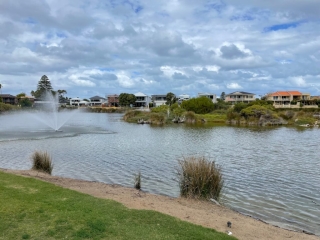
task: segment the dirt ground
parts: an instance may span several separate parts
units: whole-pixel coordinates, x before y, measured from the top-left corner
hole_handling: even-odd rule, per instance
[[[2,171],[24,176],[29,177],[33,177],[66,188],[74,190],[100,198],[107,199],[111,199],[119,202],[132,209],[142,209],[153,210],[170,215],[189,222],[206,227],[215,229],[222,232],[231,231],[232,235],[241,240],[272,239],[311,240],[320,240],[320,237],[300,232],[291,231],[280,228],[241,214],[225,207],[216,205],[215,203],[179,198],[174,198],[146,193],[132,188],[128,188],[117,185],[111,185],[103,183],[72,179],[53,176],[29,170],[14,170],[0,169]],[[229,220],[232,223],[231,228],[226,227]]]

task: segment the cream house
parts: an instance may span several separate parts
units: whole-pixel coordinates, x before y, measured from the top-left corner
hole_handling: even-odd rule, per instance
[[[242,102],[244,103],[248,103],[256,100],[255,98],[255,94],[246,92],[238,91],[236,92],[235,92],[228,94],[225,95],[225,102],[228,102],[234,104]]]

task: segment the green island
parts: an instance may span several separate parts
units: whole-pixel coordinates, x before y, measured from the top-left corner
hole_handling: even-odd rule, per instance
[[[81,193],[59,187],[53,184],[34,179],[6,173],[0,171],[0,210],[1,214],[0,235],[0,239],[213,239],[230,240],[235,238],[208,228],[192,224],[164,214],[155,211],[145,210],[135,210],[126,208],[125,206],[112,200],[100,199]]]
[[[270,101],[262,100],[258,99],[249,103],[239,103],[232,105],[222,101],[214,103],[205,97],[200,97],[181,102],[181,104],[175,103],[171,105],[164,105],[150,109],[150,111],[142,111],[138,109],[134,110],[130,110],[125,113],[123,119],[128,122],[135,123],[165,124],[180,123],[208,123],[250,126],[269,126],[286,125],[307,127],[318,126],[319,112],[319,108],[299,108],[291,109],[275,108]]]

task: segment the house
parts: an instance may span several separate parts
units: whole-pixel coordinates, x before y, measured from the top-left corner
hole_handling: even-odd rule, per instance
[[[151,99],[153,103],[153,106],[156,107],[163,105],[165,105],[167,100],[166,99],[166,94],[164,95],[151,95]]]
[[[302,93],[298,91],[276,91],[278,92],[271,93],[266,95],[266,100],[268,101],[272,101],[275,108],[298,108],[300,107],[300,103],[304,105],[307,105],[311,107],[316,106],[314,102],[313,103],[309,93]]]
[[[231,103],[234,104],[242,102],[243,103],[249,103],[256,100],[255,98],[255,94],[246,92],[238,91],[236,92],[235,92],[228,94],[225,95],[225,102]]]
[[[118,107],[119,105],[119,95],[115,94],[111,95],[107,95],[107,106],[110,107]]]
[[[136,101],[134,105],[136,107],[146,107],[148,108],[151,101],[150,97],[144,94],[144,93],[139,92],[134,94],[136,98]]]
[[[2,98],[2,102],[6,104],[16,105],[18,103],[18,99],[16,98],[17,97],[9,94],[0,94],[0,98]]]
[[[74,98],[70,98],[70,106],[75,106],[79,107],[84,106],[89,106],[90,104],[91,103],[83,100],[82,100],[78,97]]]
[[[100,106],[104,103],[106,102],[106,98],[104,98],[99,96],[95,96],[88,99],[90,99],[90,105],[93,106]]]
[[[178,103],[181,103],[183,101],[191,99],[189,98],[191,97],[187,94],[182,94],[178,96]]]
[[[217,101],[216,94],[206,93],[198,93],[198,97],[206,97],[212,100],[213,103],[216,103]]]
[[[302,96],[302,93],[298,91],[278,91],[273,93],[267,94],[266,99],[268,101],[272,101],[274,105],[274,106],[281,105],[290,105],[292,101],[298,102],[297,101],[301,100]]]

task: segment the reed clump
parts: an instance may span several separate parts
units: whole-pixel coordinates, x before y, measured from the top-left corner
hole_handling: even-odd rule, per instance
[[[52,158],[51,157],[47,152],[35,151],[32,156],[32,170],[42,171],[51,175],[53,168]]]
[[[141,173],[140,172],[135,176],[135,180],[134,187],[139,190],[141,189]]]
[[[219,201],[221,191],[224,183],[220,167],[213,161],[208,160],[205,156],[190,156],[188,157],[184,157],[178,161],[180,167],[178,171],[180,190],[180,195],[183,197],[204,199],[208,200],[212,198]]]

